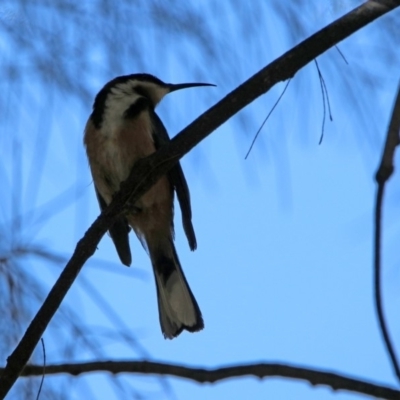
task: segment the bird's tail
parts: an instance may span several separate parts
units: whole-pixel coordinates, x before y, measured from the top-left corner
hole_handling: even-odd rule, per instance
[[[148,248],[153,266],[157,290],[159,314],[160,323],[162,331],[165,337],[171,339],[179,335],[185,329],[191,332],[195,332],[203,329],[204,325],[201,312],[182,271],[172,238],[168,238],[154,243],[154,241],[147,241]]]

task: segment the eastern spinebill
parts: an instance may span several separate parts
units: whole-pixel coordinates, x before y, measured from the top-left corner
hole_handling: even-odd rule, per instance
[[[134,74],[118,77],[107,83],[96,96],[91,114],[85,127],[84,141],[98,201],[101,209],[107,207],[120,187],[121,182],[127,179],[135,162],[151,154],[170,140],[163,123],[155,112],[155,108],[165,95],[177,90],[199,86],[215,86],[210,84],[202,83],[168,84],[149,74]],[[150,256],[156,283],[160,325],[165,337],[171,339],[177,336],[184,330],[195,332],[203,329],[204,325],[201,312],[183,273],[174,244],[173,201],[175,191],[181,209],[183,226],[191,251],[195,250],[197,246],[195,234],[192,223],[192,215],[189,190],[181,165],[178,163],[133,205],[129,208],[129,212],[118,218],[110,228],[109,232],[122,263],[129,266],[132,262],[128,234],[131,226]]]

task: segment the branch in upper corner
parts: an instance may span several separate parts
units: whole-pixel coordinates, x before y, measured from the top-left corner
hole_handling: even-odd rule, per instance
[[[385,185],[392,174],[394,170],[394,163],[393,163],[395,151],[400,142],[400,83],[393,109],[391,119],[387,133],[384,150],[382,156],[380,165],[376,174],[376,181],[378,186],[377,190],[375,210],[375,227],[374,250],[374,273],[375,303],[379,324],[384,341],[395,373],[400,382],[400,368],[393,345],[392,344],[383,311],[381,289],[381,251],[382,229],[382,206],[383,202]]]
[[[177,377],[191,380],[200,383],[215,383],[222,380],[247,376],[254,376],[259,378],[274,377],[282,377],[307,381],[313,385],[325,385],[330,387],[334,390],[344,390],[373,397],[394,400],[400,399],[400,391],[387,387],[330,372],[275,363],[264,363],[232,366],[213,369],[195,368],[178,365],[145,361],[99,361],[71,364],[46,365],[46,375],[57,374],[70,374],[75,376],[86,373],[90,373],[103,371],[115,374],[121,373],[152,374]],[[43,372],[43,366],[37,365],[27,365],[23,371],[22,376],[40,376]]]
[[[158,179],[172,168],[176,162],[226,121],[277,83],[293,77],[297,71],[324,52],[369,23],[399,6],[400,2],[391,0],[366,2],[302,42],[267,66],[233,91],[177,135],[169,144],[162,147],[154,154],[136,163],[127,181],[121,185],[121,190],[115,197],[110,206],[105,209],[88,230],[76,246],[75,252],[31,323],[17,347],[7,360],[7,364],[0,378],[0,399],[4,398],[19,376],[48,325],[80,271],[85,262],[93,255],[100,240],[114,220],[124,209],[128,202],[135,203]]]

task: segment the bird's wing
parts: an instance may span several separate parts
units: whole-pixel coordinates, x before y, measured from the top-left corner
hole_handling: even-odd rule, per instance
[[[189,246],[192,251],[197,248],[197,243],[192,221],[192,215],[189,189],[180,163],[178,162],[168,173],[168,178],[176,193],[181,210],[183,227],[188,240]],[[154,111],[152,114],[152,120],[154,128],[153,133],[153,138],[156,149],[169,142],[170,139],[166,130],[162,122]]]
[[[115,221],[113,225],[109,229],[109,233],[113,241],[120,259],[123,264],[127,266],[131,265],[132,260],[129,242],[129,234],[130,228],[127,221],[125,217],[118,217]],[[99,192],[95,186],[95,189],[100,208],[102,211],[107,207],[105,200],[101,196]]]

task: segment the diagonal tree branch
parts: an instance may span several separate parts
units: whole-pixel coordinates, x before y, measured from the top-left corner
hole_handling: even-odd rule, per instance
[[[112,203],[96,220],[78,243],[73,255],[14,351],[7,360],[7,364],[0,378],[0,399],[4,398],[22,371],[51,319],[88,258],[93,255],[100,240],[116,216],[123,212],[127,201],[135,202],[144,193],[183,156],[236,113],[266,92],[275,84],[293,77],[296,72],[322,53],[361,28],[400,5],[400,0],[370,0],[350,12],[310,37],[271,63],[233,91],[177,135],[171,142],[152,155],[136,163],[127,181],[121,185],[121,189]]]
[[[114,374],[124,373],[171,376],[187,379],[200,383],[215,383],[227,379],[248,376],[254,376],[259,378],[276,377],[281,377],[308,381],[313,385],[324,385],[329,386],[334,390],[345,390],[378,398],[391,399],[400,399],[400,391],[387,387],[330,372],[276,363],[265,363],[240,365],[210,369],[188,367],[174,364],[144,361],[98,361],[81,363],[46,365],[46,375],[61,374],[68,374],[76,376],[87,373],[100,372],[108,372]],[[43,365],[27,365],[20,376],[43,376]]]

